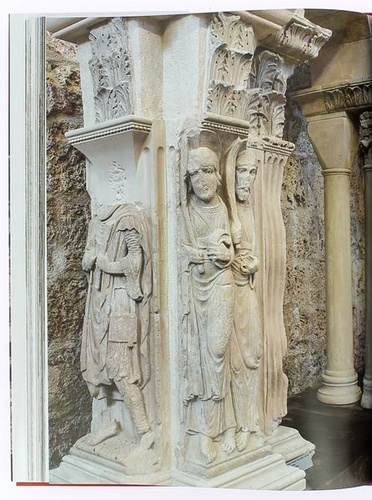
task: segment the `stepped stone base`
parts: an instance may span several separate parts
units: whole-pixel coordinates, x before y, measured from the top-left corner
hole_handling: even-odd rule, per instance
[[[315,446],[301,437],[298,431],[285,427],[279,427],[272,437],[264,444],[241,453],[235,453],[230,457],[218,458],[214,464],[209,467],[191,460],[184,463],[184,471],[161,470],[161,464],[154,461],[150,472],[146,473],[142,470],[134,471],[124,460],[120,463],[99,455],[95,452],[89,451],[82,440],[73,446],[58,468],[50,471],[50,482],[61,484],[117,484],[140,485],[161,485],[211,487],[240,488],[260,490],[304,490],[306,486],[304,470],[308,469],[312,464],[311,458],[314,452]]]

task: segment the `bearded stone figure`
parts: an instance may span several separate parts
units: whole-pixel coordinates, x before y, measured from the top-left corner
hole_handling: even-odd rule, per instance
[[[227,157],[226,172],[226,178],[227,196],[235,249],[235,255],[232,264],[235,286],[234,319],[234,326],[231,338],[231,381],[232,397],[236,421],[236,445],[239,452],[247,448],[249,439],[257,444],[264,439],[260,431],[259,399],[260,389],[260,376],[259,369],[262,352],[261,328],[258,305],[255,288],[255,276],[259,268],[259,260],[255,251],[255,227],[252,203],[252,195],[251,190],[257,174],[257,160],[255,155],[252,151],[244,149],[239,152],[243,141],[237,140],[232,146]]]

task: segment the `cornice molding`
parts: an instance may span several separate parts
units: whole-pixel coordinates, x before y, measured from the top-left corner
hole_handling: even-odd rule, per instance
[[[351,112],[361,112],[372,107],[372,81],[349,84],[344,84],[333,88],[323,89],[309,89],[291,93],[290,96],[301,105],[303,114],[308,117],[334,113],[342,111]]]
[[[149,134],[151,130],[152,122],[149,120],[137,117],[133,115],[117,119],[71,131],[66,133],[66,137],[70,144],[76,144],[119,134],[133,132],[137,132],[145,134]]]

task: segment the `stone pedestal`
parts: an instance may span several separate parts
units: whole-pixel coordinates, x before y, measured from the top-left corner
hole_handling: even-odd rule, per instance
[[[300,490],[305,488],[304,469],[310,467],[314,446],[292,430],[279,427],[286,410],[287,380],[281,363],[287,346],[282,312],[285,274],[285,234],[280,204],[283,170],[294,145],[283,140],[286,83],[296,63],[316,55],[331,33],[310,23],[297,12],[279,11],[276,16],[259,13],[227,13],[145,18],[90,20],[82,30],[73,26],[56,35],[78,42],[82,77],[85,127],[69,133],[68,140],[87,156],[87,188],[92,200],[92,216],[83,263],[89,282],[82,346],[82,372],[93,397],[92,430],[75,444],[58,469],[50,472],[51,482],[166,484]]]

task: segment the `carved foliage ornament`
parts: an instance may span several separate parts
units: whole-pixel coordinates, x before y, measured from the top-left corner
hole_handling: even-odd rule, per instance
[[[208,111],[213,113],[240,119],[245,119],[246,109],[246,93],[248,76],[250,71],[251,61],[255,48],[255,40],[252,27],[243,22],[239,16],[220,13],[214,16],[211,25],[211,42],[213,53],[211,64],[208,93],[206,106]]]
[[[290,74],[290,69],[283,58],[279,55],[267,50],[264,50],[256,55],[253,61],[251,72],[249,76],[249,99],[248,110],[250,124],[253,134],[265,136],[273,136],[281,138],[283,134],[285,105],[286,103],[285,95],[287,84],[287,79]]]
[[[357,108],[367,107],[372,105],[372,83],[363,84],[347,86],[332,90],[324,91],[325,107],[328,112],[332,112]]]
[[[294,21],[286,26],[278,35],[270,35],[263,43],[270,47],[275,47],[277,51],[286,57],[290,58],[297,62],[302,62],[308,59],[312,59],[317,57],[320,50],[332,35],[331,31],[320,27],[308,21],[305,23]]]
[[[254,47],[254,33],[252,27],[242,22],[240,16],[236,15],[228,15],[223,13],[219,13],[212,19],[211,30],[212,36],[216,44],[226,44],[229,48],[231,50],[241,51],[243,53],[248,53],[252,52],[252,47]]]
[[[101,122],[131,114],[131,79],[130,62],[127,49],[127,36],[124,23],[120,18],[115,18],[106,25],[92,30],[90,34],[91,48],[93,56],[89,63],[91,73],[93,81],[94,97],[96,109],[96,122]]]

